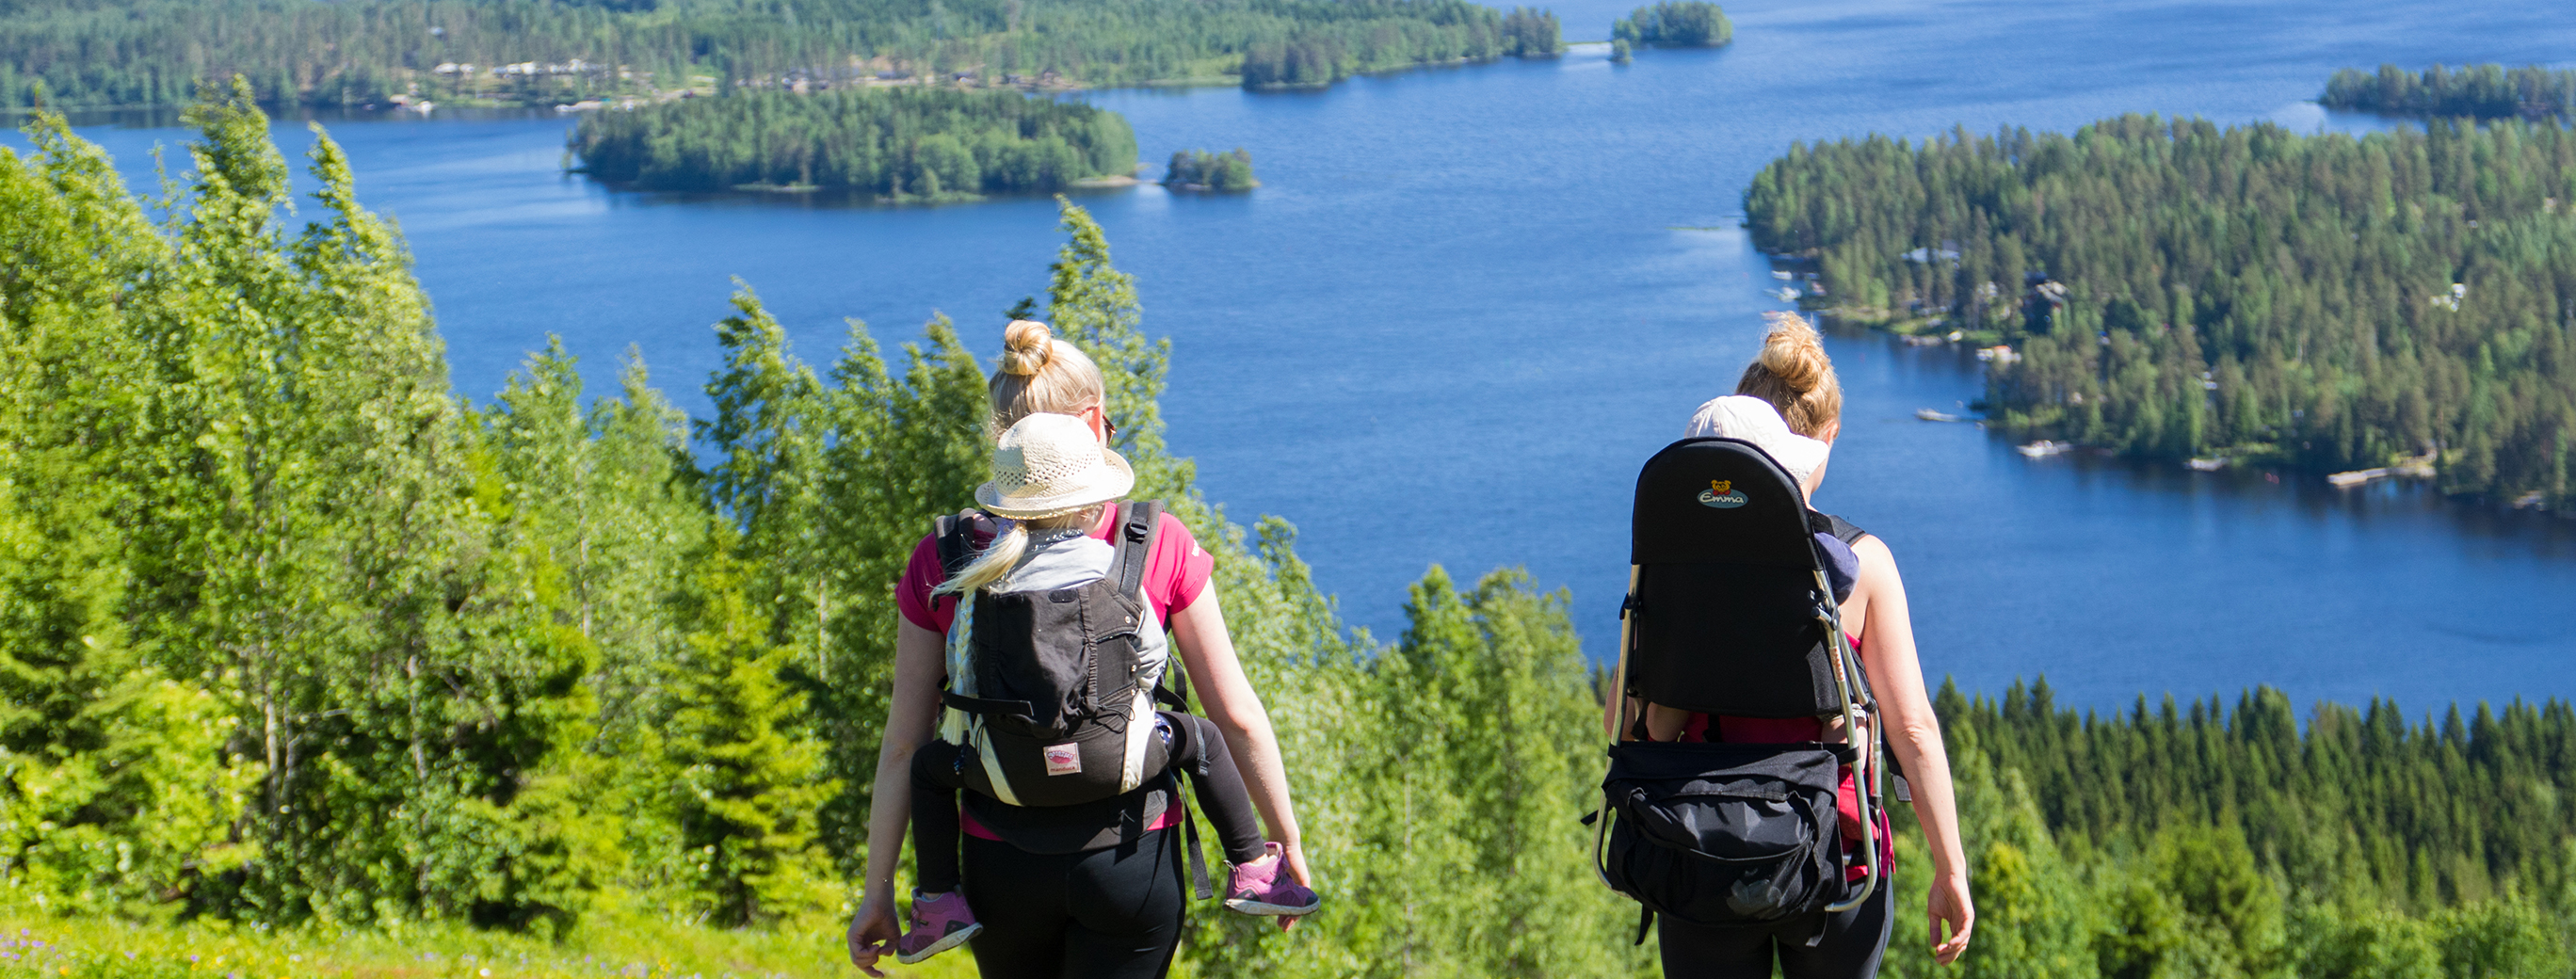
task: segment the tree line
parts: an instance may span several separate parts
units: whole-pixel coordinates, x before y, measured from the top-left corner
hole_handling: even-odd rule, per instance
[[[1028,97],[1012,91],[978,92],[945,89],[907,88],[834,91],[800,95],[777,91],[741,92],[726,97],[684,99],[631,110],[587,113],[568,141],[589,174],[603,180],[654,190],[717,190],[746,185],[852,190],[890,198],[940,200],[984,194],[1057,190],[1081,179],[1133,173],[1138,157],[1132,130],[1120,114],[1085,104]]]
[[[2547,69],[2536,65],[2510,69],[2494,63],[2453,70],[2438,64],[2417,73],[2384,63],[2374,74],[2350,68],[2336,71],[2318,102],[2326,108],[2422,118],[2465,117],[2484,119],[2565,120],[2576,115],[2576,71]]]
[[[1631,15],[1614,22],[1613,41],[1641,47],[1718,47],[1731,43],[1732,25],[1719,5],[1698,0],[1662,0],[1651,6],[1637,8]]]
[[[1901,941],[1889,956],[1892,975],[2107,977],[2196,976],[2459,979],[2518,979],[2568,975],[2576,926],[2576,810],[2564,802],[2576,769],[2576,711],[2563,701],[2513,704],[2410,720],[2394,702],[2316,705],[2303,727],[2287,696],[2268,687],[2245,692],[2235,701],[2147,702],[2106,714],[2058,707],[2045,680],[1970,699],[1946,684],[1936,701],[1959,774],[1980,920],[1975,944],[1953,974]]]
[[[1163,183],[1170,186],[1195,188],[1218,192],[1234,192],[1250,190],[1260,185],[1253,173],[1249,152],[1239,147],[1229,152],[1217,153],[1201,150],[1176,151],[1168,161]]]
[[[2576,210],[2576,135],[2553,125],[2448,123],[2370,136],[2300,135],[2267,123],[2238,127],[2128,115],[2057,135],[2012,129],[1981,138],[1961,130],[1920,144],[1880,137],[1796,146],[1761,172],[1746,193],[1747,221],[1760,248],[1813,261],[1838,312],[1867,321],[1937,325],[2020,346],[2021,359],[1989,373],[1989,401],[2002,421],[2148,457],[2218,456],[2327,469],[2385,465],[2399,457],[2434,454],[2444,490],[2518,498],[2535,492],[2559,507],[2576,501],[2570,458],[2576,439]]]
[[[1503,55],[1500,13],[1466,0],[947,0],[925,6],[888,0],[262,0],[81,0],[72,4],[0,4],[0,106],[185,105],[196,81],[248,76],[266,105],[383,105],[395,95],[547,105],[609,95],[687,90],[702,76],[720,88],[861,85],[884,73],[946,81],[966,72],[983,84],[1053,80],[1102,85],[1247,75],[1247,56],[1294,44],[1330,46],[1342,74]],[[493,74],[495,66],[533,64],[528,73]]]
[[[1245,88],[1296,88],[1328,85],[1355,74],[1428,64],[1486,60],[1506,56],[1546,56],[1563,50],[1556,17],[1542,10],[1515,8],[1507,15],[1481,5],[1461,4],[1461,9],[1431,15],[1419,24],[1380,23],[1366,29],[1298,30],[1256,41],[1244,49],[1238,72]]]

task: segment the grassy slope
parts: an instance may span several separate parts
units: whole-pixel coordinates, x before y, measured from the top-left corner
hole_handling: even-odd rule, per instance
[[[52,979],[301,979],[305,977],[350,977],[354,979],[609,979],[789,979],[861,976],[846,959],[839,922],[817,922],[804,931],[723,931],[641,914],[598,915],[562,943],[449,925],[343,932],[319,928],[275,932],[216,924],[148,925],[21,913],[0,915],[0,979],[43,976]],[[890,976],[944,979],[976,975],[969,953],[946,953],[917,968],[884,963]]]

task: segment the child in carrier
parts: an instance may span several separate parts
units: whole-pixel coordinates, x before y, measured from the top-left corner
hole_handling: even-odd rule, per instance
[[[1246,915],[1300,916],[1318,909],[1321,899],[1286,873],[1280,845],[1263,840],[1249,794],[1215,723],[1188,713],[1154,708],[1172,658],[1164,630],[1142,586],[1160,506],[1117,502],[1133,485],[1133,471],[1076,416],[1029,414],[1003,434],[993,455],[993,479],[977,489],[977,502],[998,524],[986,544],[970,515],[942,522],[939,544],[946,579],[932,593],[959,597],[948,639],[940,734],[912,757],[913,821],[918,875],[910,926],[896,943],[899,961],[911,964],[964,943],[982,930],[960,889],[959,834],[978,827],[960,820],[960,789],[1003,805],[975,807],[998,818],[1130,805],[1137,791],[1167,784],[1166,772],[1186,772],[1232,866],[1224,904]],[[1156,828],[1186,818],[1179,801],[1163,793],[1161,809],[1137,817]],[[1107,519],[1112,540],[1091,536]]]

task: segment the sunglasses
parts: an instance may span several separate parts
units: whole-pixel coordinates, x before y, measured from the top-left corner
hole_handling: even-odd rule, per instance
[[[1118,431],[1117,426],[1104,415],[1102,421],[1105,441],[1115,441]]]

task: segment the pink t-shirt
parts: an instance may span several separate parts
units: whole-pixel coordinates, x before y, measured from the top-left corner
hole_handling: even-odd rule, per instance
[[[1148,553],[1142,589],[1159,622],[1168,628],[1172,615],[1187,608],[1201,595],[1212,574],[1213,558],[1201,548],[1185,525],[1167,512],[1161,514]],[[931,595],[948,577],[940,563],[935,535],[925,535],[913,552],[898,584],[896,597],[901,614],[916,626],[945,635],[954,618],[957,595]],[[974,819],[971,811],[960,809],[961,830],[980,839],[1000,841],[1000,837]],[[1175,800],[1147,830],[1158,830],[1177,825],[1184,807]],[[1112,512],[1091,530],[1090,537],[1106,541],[1119,524],[1118,514]],[[975,534],[978,547],[989,541],[990,534]]]
[[[1158,619],[1167,629],[1172,615],[1187,608],[1201,594],[1212,573],[1213,558],[1200,547],[1187,527],[1166,511],[1161,516],[1147,556],[1143,590]],[[953,620],[957,595],[942,595],[933,600],[932,591],[948,577],[939,562],[935,537],[926,534],[916,547],[899,582],[896,596],[901,614],[915,625],[944,635]],[[1091,530],[1090,537],[1107,541],[1117,525],[1116,514],[1109,514]],[[976,534],[978,547],[989,541],[989,534]]]

